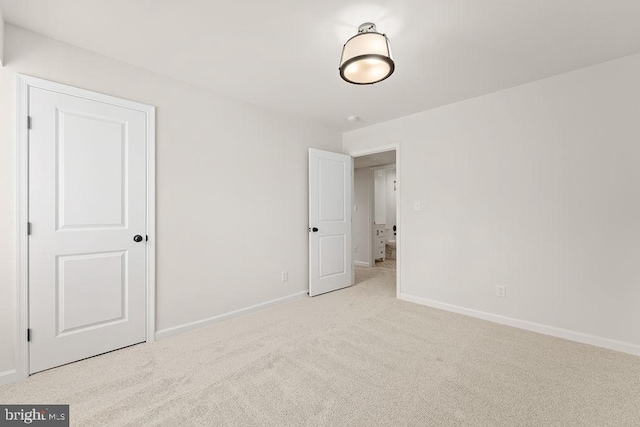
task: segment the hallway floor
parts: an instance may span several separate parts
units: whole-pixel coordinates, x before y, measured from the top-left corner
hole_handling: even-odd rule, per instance
[[[375,267],[378,268],[382,268],[396,270],[396,259],[392,258],[385,258],[385,260],[384,261],[380,260],[376,260],[375,263]]]

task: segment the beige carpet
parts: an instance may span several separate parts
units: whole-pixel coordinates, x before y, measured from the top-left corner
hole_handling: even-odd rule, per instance
[[[528,332],[395,300],[394,271],[375,268],[357,270],[359,284],[349,289],[295,301],[147,345],[139,345],[37,374],[20,384],[0,387],[0,403],[70,403],[72,425],[92,426],[151,425],[183,426],[196,425],[293,425],[387,425],[446,426],[461,425],[514,426],[640,426],[640,358]]]

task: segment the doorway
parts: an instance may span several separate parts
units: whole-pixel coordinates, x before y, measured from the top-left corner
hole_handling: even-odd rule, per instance
[[[155,107],[26,76],[19,76],[17,117],[18,123],[18,283],[17,373],[20,379],[33,373],[142,342],[154,340],[155,328]]]
[[[354,156],[354,189],[353,212],[353,239],[354,265],[361,267],[394,270],[399,278],[398,270],[400,238],[399,213],[400,190],[397,149],[393,148],[383,151],[376,151],[369,154],[363,153]],[[399,294],[399,281],[397,290]]]

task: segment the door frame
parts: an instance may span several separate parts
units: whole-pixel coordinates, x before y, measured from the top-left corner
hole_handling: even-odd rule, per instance
[[[401,255],[402,251],[402,239],[401,210],[402,187],[401,172],[401,143],[393,143],[387,145],[355,150],[345,150],[345,153],[353,157],[357,157],[395,150],[396,154],[396,177],[397,183],[396,206],[396,224],[400,232],[396,240],[396,298],[400,299],[401,291],[401,282],[402,274],[401,265],[402,259]]]
[[[155,149],[156,141],[155,118],[155,107],[144,104],[21,74],[17,74],[16,101],[16,235],[17,249],[15,331],[15,372],[18,381],[29,377],[29,348],[27,338],[29,311],[28,287],[29,283],[29,245],[27,224],[28,220],[29,185],[28,181],[29,171],[28,145],[29,141],[28,117],[29,111],[29,88],[37,88],[139,111],[146,113],[146,219],[148,240],[146,246],[146,343],[155,342],[155,270],[156,256],[155,207]]]

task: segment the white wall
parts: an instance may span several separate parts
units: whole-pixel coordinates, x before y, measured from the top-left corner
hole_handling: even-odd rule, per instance
[[[357,207],[357,211],[353,211],[353,245],[358,248],[354,255],[354,261],[362,266],[371,266],[371,255],[372,245],[371,238],[372,216],[371,208],[372,186],[372,181],[371,170],[368,168],[359,168],[354,171],[354,197],[353,204]]]
[[[341,151],[340,134],[294,117],[285,117],[244,104],[225,100],[186,84],[8,25],[6,26],[5,66],[0,72],[0,271],[0,372],[13,369],[15,250],[15,161],[14,128],[15,74],[22,73],[157,106],[157,329],[163,330],[304,291],[308,285],[307,147]],[[280,270],[289,270],[289,282],[280,282]]]
[[[0,67],[2,67],[4,63],[4,29],[5,25],[3,17],[2,9],[0,7]]]
[[[396,169],[386,169],[386,195],[385,199],[386,203],[386,229],[387,231],[386,236],[387,240],[394,240],[395,238],[393,234],[393,226],[397,224],[396,219],[396,195],[397,193],[394,188],[394,182],[396,179]]]
[[[411,300],[443,307],[640,354],[640,78],[640,54],[632,56],[343,134],[346,153],[399,142],[401,146],[402,188],[401,222],[402,246],[401,292]],[[497,285],[507,286],[506,299],[495,297]],[[422,203],[420,212],[413,209],[414,200]]]
[[[387,218],[387,210],[386,197],[387,193],[386,188],[386,169],[377,169],[373,170],[374,200],[374,224],[386,224]]]

